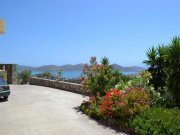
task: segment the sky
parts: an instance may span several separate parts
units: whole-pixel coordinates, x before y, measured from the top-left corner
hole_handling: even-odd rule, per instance
[[[54,65],[88,63],[91,56],[96,56],[99,62],[104,55],[109,58],[111,64],[116,63],[125,66],[145,66],[142,62],[147,59],[146,56],[146,51],[151,47],[160,44],[168,44],[175,35],[180,35],[180,0],[0,0],[0,19],[5,19],[5,34],[0,34],[0,63],[11,63],[31,66]]]

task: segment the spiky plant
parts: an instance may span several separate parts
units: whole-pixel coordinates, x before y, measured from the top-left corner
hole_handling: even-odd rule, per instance
[[[104,65],[109,65],[109,59],[105,56],[104,56],[101,61],[101,64]]]
[[[149,49],[146,53],[146,55],[148,59],[149,60],[146,60],[142,63],[145,63],[148,67],[148,71],[151,73],[152,77],[153,78],[151,78],[149,83],[153,85],[156,90],[158,89],[159,85],[159,83],[157,81],[157,76],[158,78],[157,73],[157,49],[154,47],[150,48]]]
[[[164,87],[166,84],[166,62],[167,64],[166,59],[166,57],[165,57],[167,53],[167,47],[166,47],[163,45],[159,45],[157,48],[153,47],[148,50],[146,54],[148,59],[149,60],[145,60],[144,63],[149,66],[148,69],[149,72],[151,73],[152,77],[150,80],[150,84],[152,84],[154,86],[155,90],[163,94],[164,92]]]
[[[167,59],[169,63],[168,66],[168,88],[170,92],[173,96],[178,106],[180,107],[180,37],[178,36],[177,36],[173,38],[170,45],[169,46]]]

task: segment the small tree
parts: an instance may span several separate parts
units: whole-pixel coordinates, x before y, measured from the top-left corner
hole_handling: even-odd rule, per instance
[[[50,79],[51,75],[52,76],[50,72],[49,71],[45,71],[45,72],[40,73],[36,75],[37,77],[41,78]]]
[[[90,61],[90,65],[86,64],[85,63],[83,71],[84,75],[83,77],[82,75],[82,83],[84,86],[84,90],[85,88],[86,92],[90,93],[90,95],[97,96],[95,95],[100,94],[100,96],[104,96],[109,89],[114,87],[119,81],[120,77],[120,73],[116,71],[117,72],[113,71],[113,70],[109,64],[109,61],[107,57],[103,57],[101,61],[101,64],[98,64],[96,60],[96,57],[91,57]]]
[[[31,75],[31,71],[29,70],[23,70],[20,74],[20,79],[22,79],[22,83],[21,81],[22,84],[27,84],[27,81],[28,83]]]

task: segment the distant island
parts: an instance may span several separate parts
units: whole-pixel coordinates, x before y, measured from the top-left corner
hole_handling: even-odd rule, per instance
[[[33,71],[60,71],[58,70],[67,71],[82,71],[83,67],[83,64],[77,64],[75,65],[67,64],[65,65],[60,66],[54,65],[46,65],[38,67],[27,66],[17,65],[17,71],[21,71],[27,69]],[[114,68],[113,69],[119,70],[123,72],[139,72],[146,69],[146,68],[141,67],[137,66],[124,67],[120,65],[116,64],[115,64],[110,65]]]

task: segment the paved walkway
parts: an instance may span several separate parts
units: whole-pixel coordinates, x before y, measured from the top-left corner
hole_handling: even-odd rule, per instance
[[[9,100],[4,102],[0,101],[0,135],[123,135],[123,133],[117,132],[114,130],[104,126],[100,125],[95,121],[90,119],[85,115],[80,112],[78,112],[77,108],[81,103],[83,101],[83,97],[81,95],[55,89],[45,87],[29,85],[11,85],[11,94]]]

